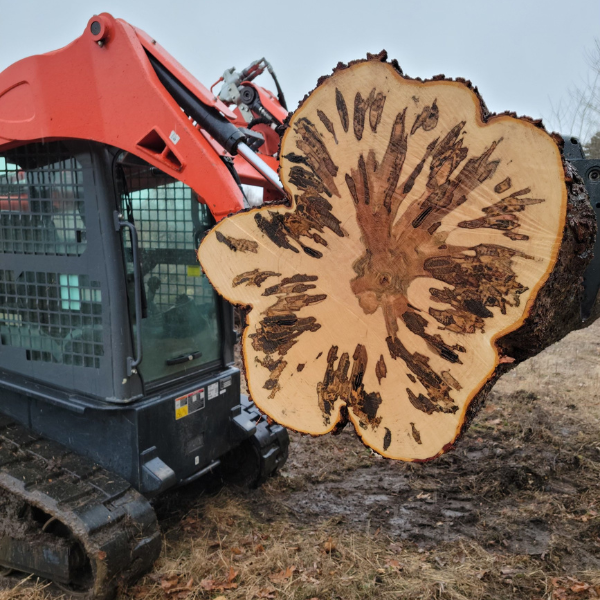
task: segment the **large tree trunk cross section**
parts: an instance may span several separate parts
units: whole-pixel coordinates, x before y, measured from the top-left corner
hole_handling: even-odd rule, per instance
[[[380,56],[339,68],[310,94],[290,118],[280,149],[280,176],[290,198],[290,205],[265,207],[223,219],[203,241],[199,254],[204,270],[217,290],[233,303],[250,306],[243,342],[244,361],[251,396],[262,410],[286,427],[312,434],[323,434],[350,419],[365,443],[387,457],[421,461],[439,455],[453,443],[499,373],[513,358],[498,341],[512,331],[529,329],[537,298],[557,262],[566,230],[568,206],[573,206],[558,143],[535,122],[506,115],[489,117],[479,97],[466,83],[441,79],[425,82],[408,79]],[[561,261],[562,285],[577,285],[586,261]],[[593,217],[582,203],[577,215],[586,247],[593,242]],[[525,335],[523,356],[540,350],[547,339],[537,325],[535,335]]]

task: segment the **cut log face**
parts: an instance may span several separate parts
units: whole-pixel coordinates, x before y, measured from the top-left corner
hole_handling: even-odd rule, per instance
[[[218,224],[203,241],[198,256],[215,289],[233,303],[250,306],[243,341],[243,353],[250,394],[258,406],[274,420],[295,430],[317,435],[333,430],[339,422],[349,418],[363,442],[386,457],[410,460],[427,460],[445,451],[461,432],[469,406],[494,374],[500,361],[495,340],[521,326],[540,288],[554,265],[565,225],[567,195],[561,152],[551,137],[532,122],[504,115],[483,122],[480,98],[464,83],[443,80],[423,82],[404,78],[392,64],[369,59],[335,71],[312,92],[291,117],[280,148],[280,175],[291,205],[266,207],[229,217]]]

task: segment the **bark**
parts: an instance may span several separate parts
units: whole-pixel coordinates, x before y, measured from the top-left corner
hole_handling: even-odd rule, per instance
[[[509,114],[491,116],[471,83],[437,78],[427,82],[409,79],[383,54],[338,67],[307,96],[287,123],[280,150],[280,174],[290,200],[289,206],[262,208],[224,219],[204,240],[198,255],[213,286],[231,302],[249,306],[243,344],[244,362],[251,395],[263,412],[288,427],[315,435],[338,429],[350,420],[365,443],[387,457],[426,461],[448,450],[465,429],[500,374],[582,325],[579,313],[582,275],[591,257],[596,222],[581,182],[562,158],[560,140],[547,134],[539,122]]]

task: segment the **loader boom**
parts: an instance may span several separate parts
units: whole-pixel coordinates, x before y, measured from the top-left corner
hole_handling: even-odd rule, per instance
[[[0,149],[8,149],[27,141],[73,138],[91,140],[117,147],[137,155],[193,189],[217,220],[244,207],[243,194],[215,147],[225,144],[222,154],[235,154],[237,146],[246,142],[244,132],[235,126],[236,114],[191,75],[152,38],[124,21],[105,13],[91,18],[82,36],[60,50],[20,60],[0,74]],[[161,82],[156,68],[172,77],[211,119],[204,129],[200,125],[200,116],[186,114],[179,103]],[[273,185],[250,171],[247,180],[253,184]],[[272,170],[261,159],[254,167]]]

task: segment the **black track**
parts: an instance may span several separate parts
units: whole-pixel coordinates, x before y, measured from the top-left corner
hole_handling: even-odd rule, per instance
[[[48,517],[46,530],[32,531],[31,518],[26,526],[17,518],[0,518],[0,567],[7,567],[49,578],[49,564],[56,563],[57,582],[93,599],[104,599],[112,596],[119,585],[135,579],[150,569],[160,552],[161,544],[160,533],[154,512],[148,501],[126,481],[56,443],[44,439],[0,415],[0,494],[26,507],[29,515],[34,511]],[[60,537],[52,537],[51,531],[60,532]]]

